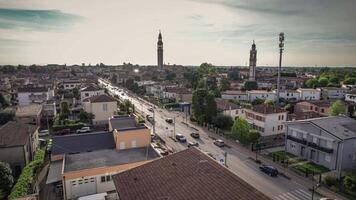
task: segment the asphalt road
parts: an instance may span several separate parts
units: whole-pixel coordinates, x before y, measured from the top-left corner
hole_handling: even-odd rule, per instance
[[[199,144],[199,148],[203,151],[211,154],[219,160],[224,157],[224,152],[227,152],[227,166],[231,171],[250,184],[271,198],[278,200],[302,200],[311,199],[311,192],[305,187],[292,180],[289,180],[281,176],[275,177],[271,177],[267,175],[259,170],[259,165],[250,159],[243,153],[234,147],[230,148],[226,147],[220,148],[213,144],[214,140],[207,135],[210,135],[199,127],[194,127],[198,129],[197,131],[183,123],[184,119],[183,114],[169,111],[155,107],[154,112],[156,124],[155,133],[157,134],[166,141],[166,145],[175,151],[179,151],[187,148],[187,143],[183,143],[177,142],[169,137],[174,135],[174,124],[169,124],[164,120],[168,118],[175,118],[175,132],[182,134],[187,138],[187,141],[197,141]],[[129,99],[134,104],[136,109],[143,114],[143,116],[149,115],[153,116],[153,113],[147,110],[153,106],[139,98],[138,97],[128,96],[128,93],[121,89],[119,90],[112,89],[112,87],[107,86],[110,92],[117,95],[122,99]],[[190,136],[190,132],[199,132],[201,138],[197,140]],[[320,197],[314,195],[314,199],[319,199]]]

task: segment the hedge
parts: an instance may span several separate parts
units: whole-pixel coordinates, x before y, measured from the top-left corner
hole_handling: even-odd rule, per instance
[[[42,164],[44,160],[45,152],[44,150],[40,149],[36,151],[36,152],[34,160],[24,167],[21,174],[18,179],[14,187],[12,188],[11,193],[8,198],[10,200],[19,198],[28,195],[29,192],[31,192],[30,190],[35,181],[36,175]]]
[[[72,130],[76,130],[81,128],[85,126],[86,126],[86,124],[81,122],[72,124],[60,125],[53,125],[52,127],[53,131],[56,131],[64,129],[68,129],[68,128]]]

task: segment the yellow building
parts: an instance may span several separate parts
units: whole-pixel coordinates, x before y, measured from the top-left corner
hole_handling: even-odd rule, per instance
[[[94,115],[93,124],[107,124],[108,122],[109,117],[113,116],[117,110],[117,102],[114,98],[104,94],[105,95],[99,95],[90,97],[83,100],[83,108],[86,112],[95,114]]]

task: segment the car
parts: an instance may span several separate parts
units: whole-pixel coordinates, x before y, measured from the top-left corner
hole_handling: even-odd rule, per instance
[[[155,109],[151,108],[146,109],[151,112],[154,112],[154,110]]]
[[[71,131],[68,127],[67,129],[63,129],[59,130],[54,133],[56,135],[65,135],[70,134]]]
[[[76,133],[86,133],[91,131],[90,128],[91,127],[83,127],[80,129],[76,130]]]
[[[199,139],[200,137],[199,133],[195,132],[192,132],[190,135],[192,138]]]
[[[165,121],[168,123],[173,123],[173,119],[169,118],[168,117]]]
[[[194,147],[192,146],[198,147],[199,145],[199,143],[195,142],[189,142],[187,146],[190,147]]]
[[[184,143],[186,142],[186,139],[184,135],[180,134],[176,134],[175,138],[176,138],[179,142]]]
[[[49,130],[41,130],[39,131],[38,132],[38,136],[41,137],[48,136],[49,134]]]
[[[273,177],[279,176],[278,175],[278,170],[274,167],[273,166],[261,165],[259,168],[261,171]]]
[[[224,147],[225,145],[224,141],[220,139],[218,139],[214,141],[214,144],[219,147]]]

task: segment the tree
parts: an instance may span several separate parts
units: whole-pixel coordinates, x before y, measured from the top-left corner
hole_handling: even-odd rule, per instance
[[[246,81],[244,84],[244,88],[247,90],[254,90],[258,89],[258,85],[256,81]]]
[[[80,93],[78,88],[74,88],[72,91],[73,95],[73,97],[77,99],[77,100],[80,99]]]
[[[270,105],[273,106],[275,105],[275,102],[273,100],[269,100],[267,98],[264,102],[264,104]]]
[[[207,96],[206,99],[206,104],[205,113],[206,115],[205,122],[210,123],[212,123],[214,118],[216,117],[217,113],[217,106],[215,100],[215,94],[211,91],[210,91]]]
[[[337,115],[342,114],[346,113],[346,108],[339,99],[338,101],[336,101],[331,105],[330,110],[330,114],[333,116],[339,116]]]
[[[12,186],[14,182],[14,178],[13,178],[11,169],[9,165],[10,164],[8,164],[4,162],[0,162],[0,191],[2,191],[4,196],[6,196],[11,190]]]
[[[218,127],[222,129],[230,128],[233,124],[234,123],[232,118],[231,117],[231,116],[221,114],[217,115],[217,116],[214,121],[214,124]]]
[[[250,131],[250,127],[247,121],[243,118],[240,117],[235,120],[231,130],[232,137],[235,139],[237,139],[243,144],[247,144],[249,140],[248,135]]]
[[[228,79],[224,78],[223,77],[220,81],[220,91],[225,91],[230,89],[230,81]]]
[[[318,85],[318,80],[316,79],[311,79],[307,80],[305,84],[307,88],[316,88]]]
[[[69,105],[67,101],[61,101],[60,106],[60,112],[59,116],[61,120],[68,118],[69,114],[70,114]]]
[[[319,78],[318,82],[318,86],[321,87],[325,87],[329,84],[329,80],[325,77],[320,77],[322,78]]]
[[[202,77],[206,75],[208,75],[215,74],[216,72],[216,67],[213,65],[209,63],[202,63],[199,68],[198,71],[200,77]]]
[[[346,175],[343,181],[343,183],[348,191],[356,191],[356,175],[348,175],[347,177]]]
[[[176,77],[176,73],[172,72],[168,72],[166,75],[166,80],[174,80]]]
[[[9,104],[4,97],[2,93],[0,93],[0,109],[3,109],[9,106]]]
[[[343,82],[344,84],[351,85],[355,85],[356,83],[356,78],[354,77],[350,77],[346,78]]]
[[[260,99],[258,98],[254,100],[250,103],[253,105],[253,106],[261,104],[262,104],[266,101],[264,99]]]
[[[92,120],[96,117],[95,116],[93,113],[89,113],[82,110],[81,112],[80,110],[79,116],[79,120],[84,123],[88,123],[92,124]]]
[[[192,112],[194,117],[200,124],[204,122],[205,120],[205,99],[207,96],[207,92],[206,90],[202,88],[197,88],[199,89],[194,90],[192,97]]]
[[[260,136],[260,133],[256,130],[250,130],[247,138],[249,144],[250,143],[255,143],[259,140]]]
[[[7,110],[0,111],[0,125],[6,124],[9,121],[13,120],[13,119],[15,116],[15,111],[10,109],[5,109]]]

